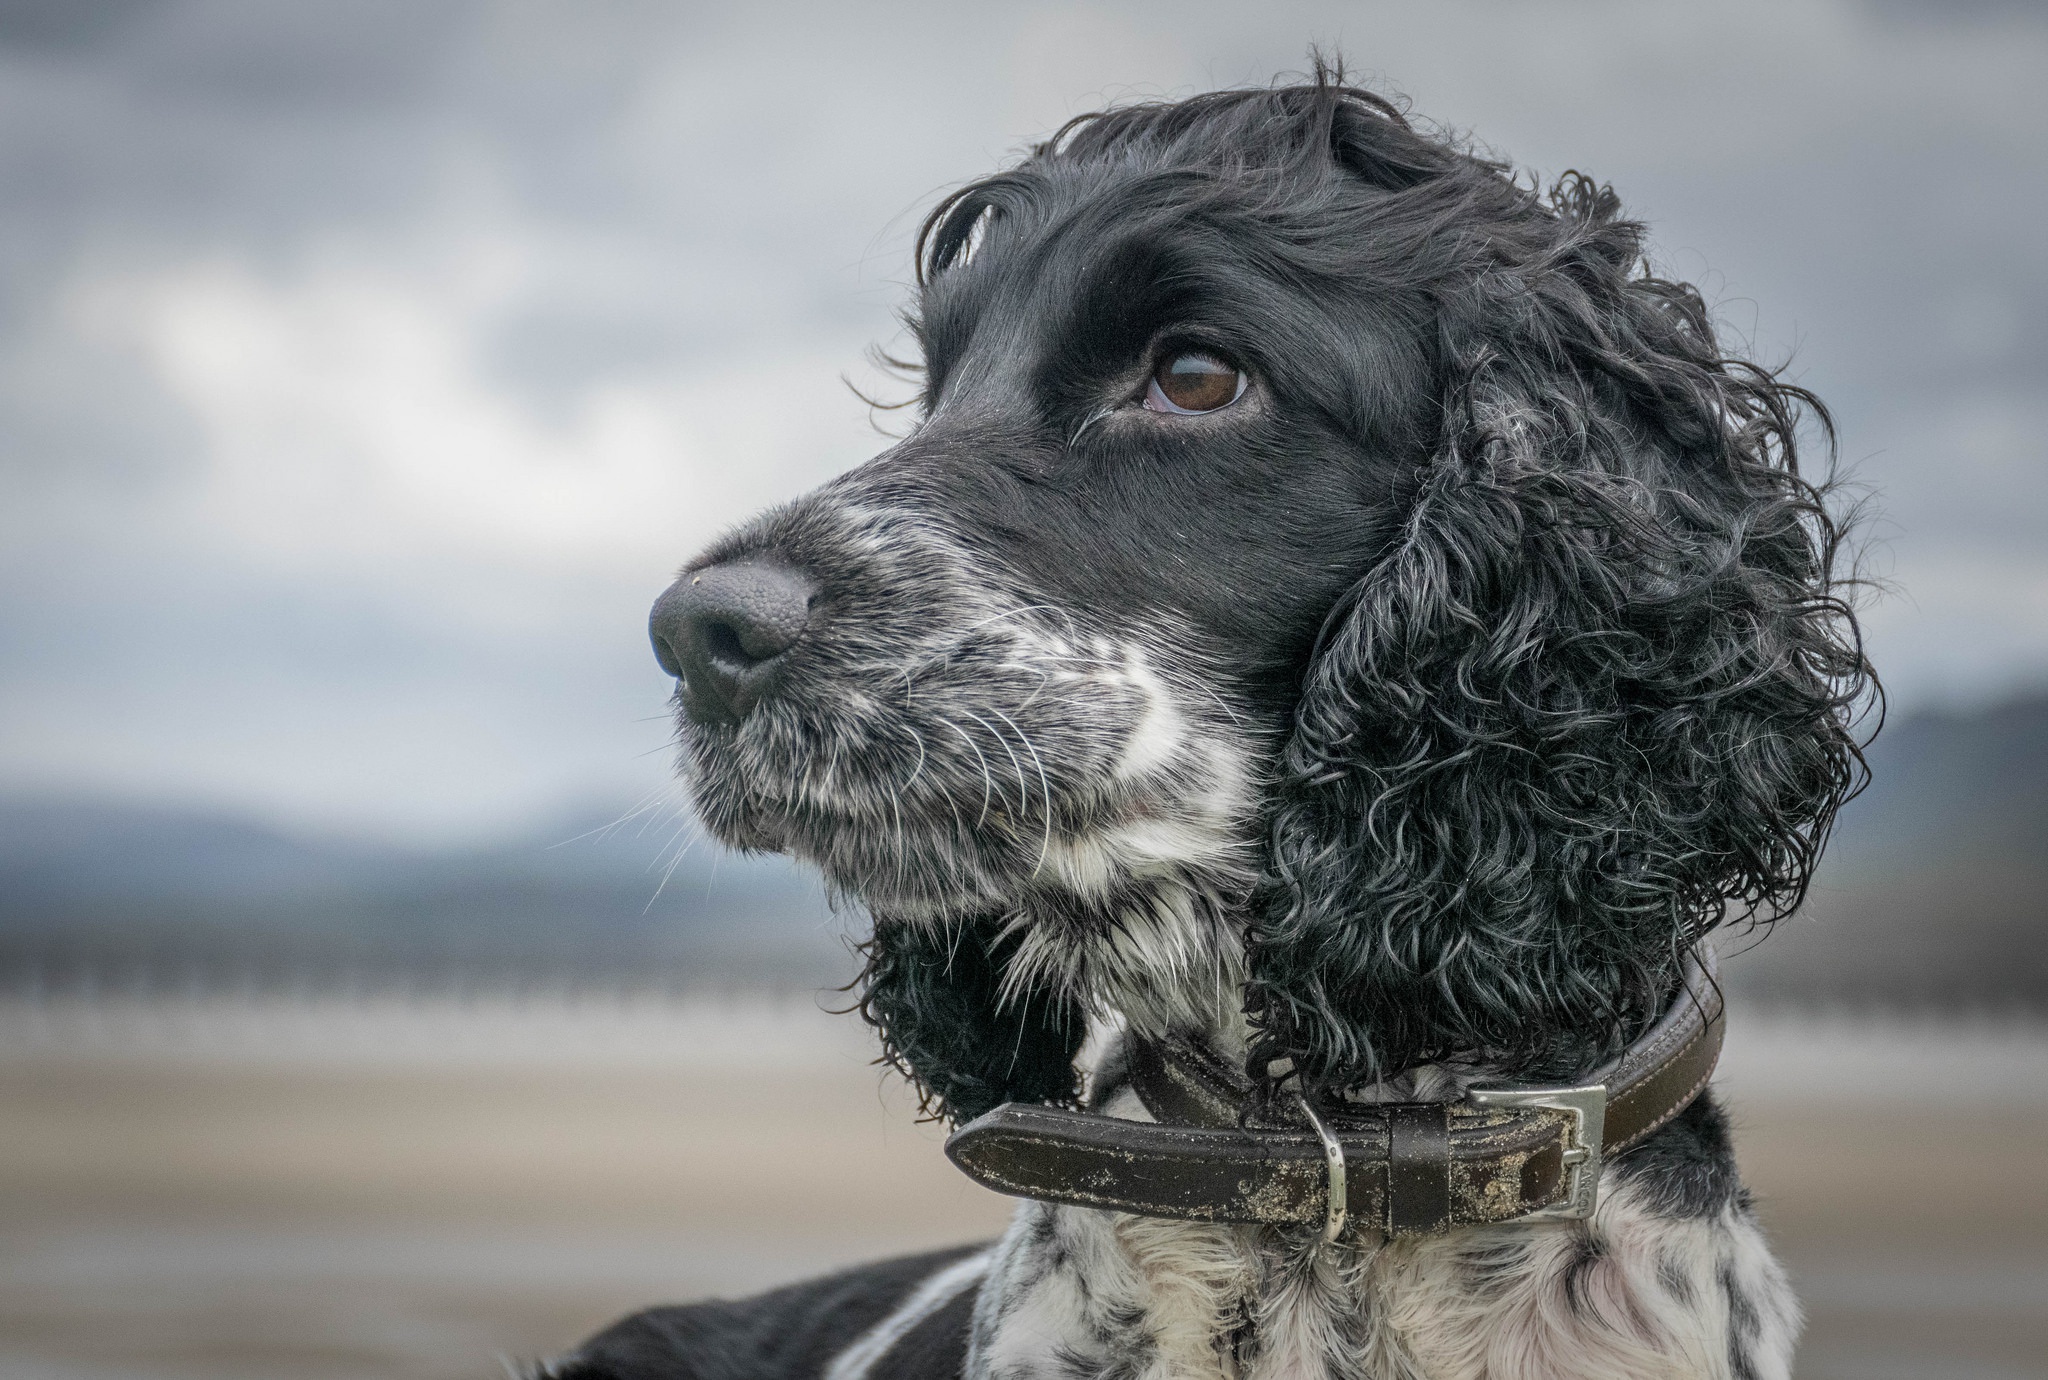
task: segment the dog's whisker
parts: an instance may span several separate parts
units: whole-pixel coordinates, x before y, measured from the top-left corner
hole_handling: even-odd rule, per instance
[[[891,784],[885,788],[894,823],[892,835],[896,857],[897,880],[899,887],[907,888],[909,882],[908,831],[904,821],[899,791]]]
[[[1244,730],[1247,726],[1243,716],[1225,700],[1218,690],[1201,679],[1193,679],[1185,686],[1212,700],[1237,729]]]
[[[1063,611],[1052,603],[1024,605],[1008,609],[967,625],[959,630],[958,637],[963,638],[976,631],[999,622],[1037,612],[1047,612],[1065,616]]]
[[[1020,820],[1028,815],[1029,807],[1028,785],[1020,760],[1010,746],[1007,738],[979,714],[973,711],[963,711],[967,716],[986,728],[1001,747],[1011,762],[1020,788],[1020,796],[1017,813]],[[1000,711],[990,710],[1007,721],[1007,716],[1000,715]]]
[[[984,791],[982,812],[977,821],[976,829],[984,826],[993,803],[994,783],[987,761],[968,733],[948,717],[939,716],[939,722],[957,733],[974,754],[979,765]]]
[[[659,808],[669,797],[669,789],[663,786],[648,793],[618,816],[604,824],[547,845],[546,849],[551,850],[587,840],[608,838],[611,834],[632,820],[657,813]]]
[[[918,760],[912,772],[903,784],[902,789],[907,793],[917,782],[926,768],[928,755],[924,739],[913,724],[905,723],[903,726],[910,735],[918,750]]]
[[[664,849],[667,856],[654,891],[643,907],[642,916],[649,914],[664,892],[669,882],[691,850],[701,841],[701,836],[689,827],[688,820],[683,820]],[[718,855],[713,854],[714,877]]]
[[[1107,405],[1091,414],[1080,424],[1069,438],[1067,443],[1069,450],[1077,445],[1085,433],[1097,423],[1109,416],[1117,410],[1116,405]]]
[[[1049,779],[1042,757],[1022,728],[1000,710],[993,710],[1011,728],[1033,761],[1041,782],[1041,802],[1044,815],[1044,829],[1040,852],[1030,875],[1035,878],[1041,873],[1050,853],[1053,830],[1053,798]]]
[[[1041,668],[1026,668],[1038,677],[1038,683],[1013,707],[1018,713],[1022,713],[1032,705],[1050,682],[1050,674]]]

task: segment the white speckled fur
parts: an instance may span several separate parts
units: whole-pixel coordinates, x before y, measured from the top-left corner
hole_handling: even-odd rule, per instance
[[[1001,1247],[982,1296],[968,1374],[976,1380],[1095,1376],[1155,1380],[1652,1380],[1788,1380],[1800,1314],[1789,1285],[1748,1212],[1732,1206],[1713,1218],[1679,1221],[1646,1208],[1627,1184],[1611,1181],[1591,1223],[1479,1228],[1388,1243],[1357,1233],[1333,1250],[1264,1229],[1167,1222],[1087,1209],[1025,1203]]]

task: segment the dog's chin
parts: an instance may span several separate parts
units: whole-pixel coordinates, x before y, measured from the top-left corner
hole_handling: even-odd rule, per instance
[[[1055,691],[1051,672],[1011,685],[991,671],[942,693],[933,685],[909,703],[877,699],[861,684],[815,677],[733,726],[680,721],[683,772],[704,825],[719,840],[741,850],[782,853],[816,866],[831,889],[889,921],[942,923],[956,918],[1050,916],[1066,931],[1116,926],[1134,911],[1153,912],[1167,892],[1214,897],[1240,890],[1255,846],[1253,755],[1242,729],[1205,723],[1135,652],[1115,659],[1103,654],[1112,671]]]
[[[711,837],[737,850],[783,854],[817,867],[831,888],[866,904],[923,913],[948,910],[1005,891],[1016,864],[1006,858],[1000,835],[962,837],[962,831],[909,817],[879,819],[835,807],[792,789],[786,794],[765,789],[763,782],[742,783],[731,772],[699,769],[686,776],[697,817]]]
[[[1245,871],[1246,843],[1210,835],[1194,853],[1184,850],[1195,830],[1175,827],[1194,812],[1135,796],[1087,810],[1055,803],[1054,815],[1070,822],[1048,828],[1044,816],[1018,817],[1002,810],[949,812],[944,818],[921,817],[897,807],[878,817],[836,810],[801,796],[786,805],[766,799],[759,790],[734,789],[730,779],[714,773],[696,780],[693,792],[701,821],[717,840],[744,851],[781,853],[816,867],[832,890],[858,902],[880,920],[939,924],[957,918],[1037,912],[1056,914],[1079,926],[1098,913],[1107,925],[1141,893],[1174,886],[1208,892],[1233,890]]]
[[[816,867],[833,891],[857,901],[876,916],[899,921],[933,922],[1013,908],[1034,892],[1058,885],[1045,871],[1046,837],[1042,831],[1030,837],[1008,818],[986,821],[968,830],[955,820],[921,821],[911,818],[883,822],[834,816],[814,808],[781,812],[750,801],[723,808],[700,789],[698,811],[710,834],[729,846],[747,851],[780,853]]]
[[[738,849],[780,852],[817,867],[833,892],[864,907],[881,933],[893,926],[944,928],[959,922],[996,924],[1015,941],[1003,975],[1006,992],[1063,992],[1085,1009],[1117,1012],[1133,1031],[1156,1036],[1178,1029],[1234,1030],[1243,976],[1239,921],[1257,868],[1256,818],[1245,804],[1253,795],[1239,746],[1209,738],[1143,772],[1087,772],[1078,789],[1062,789],[1053,775],[1037,777],[1038,791],[1000,793],[1000,782],[959,775],[937,790],[928,766],[922,791],[906,789],[910,768],[820,750],[817,740],[790,734],[767,751],[756,736],[686,733],[687,774],[700,818],[715,837]]]

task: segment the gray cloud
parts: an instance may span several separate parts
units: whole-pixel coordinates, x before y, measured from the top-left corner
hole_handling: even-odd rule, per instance
[[[2048,271],[2037,245],[2048,211],[2048,8],[2016,3],[1496,4],[1189,3],[719,7],[666,4],[70,3],[0,5],[0,770],[13,782],[253,804],[293,818],[375,832],[476,833],[549,812],[566,796],[628,798],[663,788],[662,680],[640,647],[640,614],[670,567],[720,526],[857,460],[880,444],[836,375],[891,332],[918,207],[1104,99],[1187,92],[1301,69],[1309,40],[1340,44],[1360,72],[1534,170],[1589,169],[1652,221],[1665,263],[1706,286],[1729,321],[1836,407],[1844,459],[1883,496],[1878,565],[1904,592],[1872,610],[1873,644],[1903,705],[1985,698],[2048,676]]]

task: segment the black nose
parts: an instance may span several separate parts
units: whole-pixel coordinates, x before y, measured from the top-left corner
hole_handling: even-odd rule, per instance
[[[650,636],[661,668],[681,679],[685,711],[700,721],[737,722],[771,689],[781,670],[783,654],[799,639],[809,622],[815,586],[807,577],[781,564],[748,560],[686,573],[657,600],[650,615]]]

